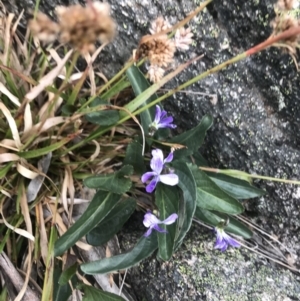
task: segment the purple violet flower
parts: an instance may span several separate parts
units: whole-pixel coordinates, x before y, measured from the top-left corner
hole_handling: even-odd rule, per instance
[[[171,128],[173,129],[177,127],[175,124],[172,124],[173,120],[173,117],[169,116],[168,118],[167,116],[167,112],[163,110],[161,110],[160,106],[156,105],[156,112],[154,121],[150,124],[149,129],[150,127],[149,133],[153,135],[155,131],[159,129],[160,128]]]
[[[226,251],[229,245],[230,245],[233,247],[240,247],[240,244],[234,239],[226,233],[225,232],[223,228],[217,226],[217,227],[214,228],[215,234],[216,232],[216,243],[214,248],[216,249],[220,249],[222,252]]]
[[[171,214],[168,218],[162,221],[158,219],[155,215],[150,212],[147,212],[144,216],[144,218],[143,223],[145,227],[149,228],[145,234],[143,235],[146,237],[147,237],[151,234],[153,229],[161,233],[167,233],[167,231],[159,227],[158,224],[162,224],[169,225],[175,222],[178,217],[179,216],[175,213]]]
[[[165,165],[165,163],[170,163],[173,159],[173,153],[171,152],[165,160],[161,149],[154,149],[156,150],[152,150],[152,156],[153,156],[150,163],[150,166],[153,171],[144,173],[141,178],[142,182],[144,183],[151,179],[150,183],[146,186],[146,191],[151,194],[154,190],[158,182],[161,182],[167,185],[174,186],[178,184],[179,180],[178,176],[177,175],[173,173],[165,174],[161,175],[161,171],[162,172]]]

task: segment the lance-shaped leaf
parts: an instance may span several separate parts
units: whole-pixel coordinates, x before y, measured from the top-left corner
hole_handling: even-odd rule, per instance
[[[82,284],[81,286],[80,284],[80,289],[83,289],[84,293],[84,295],[82,301],[126,301],[123,298],[115,294],[107,292],[102,291],[91,286],[86,285]]]
[[[104,244],[112,238],[122,227],[134,211],[136,207],[136,203],[135,199],[131,198],[127,198],[127,199],[119,202],[103,220],[103,221],[99,223],[96,227],[87,234],[86,239],[88,243],[94,246],[100,246]]]
[[[76,261],[76,263],[72,265],[64,271],[62,273],[60,276],[58,281],[59,285],[63,285],[68,284],[68,283],[71,279],[76,273],[78,267],[78,263]]]
[[[158,183],[155,193],[155,202],[159,210],[159,219],[163,220],[167,219],[170,215],[178,212],[179,201],[179,197],[178,192],[176,188],[165,185]],[[158,237],[158,245],[159,249],[158,256],[162,259],[166,261],[170,259],[172,255],[174,247],[176,230],[176,222],[170,225],[160,224],[161,228],[167,231],[167,233],[157,233]]]
[[[203,142],[207,131],[212,125],[213,121],[213,117],[210,115],[205,115],[202,119],[200,123],[194,128],[170,139],[171,140],[167,142],[181,144],[186,146],[187,148],[180,149],[175,151],[174,155],[174,159],[191,155],[196,151],[199,149]]]
[[[137,97],[139,95],[150,87],[150,84],[141,72],[137,66],[132,65],[131,67],[127,69],[126,73],[127,77],[131,84],[134,92]],[[140,113],[142,126],[146,135],[148,135],[149,130],[149,126],[152,122],[154,118],[155,113],[155,109],[156,108],[152,107],[151,108],[144,110],[141,114]],[[153,101],[158,98],[156,94],[154,94],[144,102],[142,106],[144,106],[152,101]]]
[[[214,211],[210,211],[197,207],[195,214],[195,217],[200,220],[214,227],[217,226],[220,221],[229,219],[229,224],[226,226],[225,230],[228,232],[244,237],[245,239],[249,239],[251,238],[253,234],[251,230],[245,225],[233,217],[226,214]]]
[[[72,134],[56,143],[51,144],[48,146],[29,151],[19,152],[18,153],[19,156],[23,158],[28,159],[39,157],[40,157],[61,148],[62,146],[66,144],[73,139],[74,139],[75,135],[76,134]]]
[[[261,196],[267,193],[263,190],[253,186],[248,182],[244,180],[239,179],[225,175],[221,174],[209,173],[209,177],[222,189],[228,194],[237,199],[247,199]]]
[[[144,259],[148,257],[156,250],[158,246],[157,241],[157,236],[155,232],[147,238],[143,236],[134,247],[133,249],[128,252],[122,254],[107,258],[101,260],[83,264],[81,265],[81,269],[84,273],[92,275],[93,274],[100,274],[109,273],[114,271],[127,269],[135,265]]]
[[[132,183],[130,179],[130,178],[127,177],[133,173],[133,167],[130,165],[125,165],[118,171],[114,173],[110,174],[98,175],[89,177],[84,180],[84,185],[85,185],[90,188],[101,189],[99,190],[110,191],[114,193],[121,194],[122,194],[128,191],[131,187]]]
[[[67,299],[72,295],[72,290],[70,285],[68,282],[62,285],[57,281],[53,281],[53,292],[52,290],[53,296],[53,301],[69,300]],[[57,266],[54,269],[53,279],[58,279],[61,277],[62,273],[61,268]]]
[[[120,199],[120,195],[109,192],[100,191],[97,192],[86,210],[78,220],[55,242],[54,249],[54,255],[58,256],[64,253],[67,249],[71,247],[81,238],[89,232],[99,223],[105,218],[114,207]]]
[[[197,206],[201,208],[209,210],[213,210],[230,214],[238,214],[244,211],[243,206],[237,200],[226,193],[203,172],[196,167],[189,165],[190,168],[193,174],[196,183],[197,189]]]
[[[126,153],[124,161],[124,164],[132,165],[134,169],[134,171],[138,174],[142,174],[146,172],[146,168],[144,162],[144,158],[142,154],[143,148],[141,144],[137,141],[133,141],[127,146]]]
[[[178,235],[176,239],[176,246],[175,244],[176,249],[179,247],[188,231],[190,228],[195,211],[196,207],[196,196],[197,198],[196,189],[196,184],[192,173],[188,167],[186,163],[178,161],[172,164],[173,168],[174,167],[179,178],[179,183],[178,185],[181,189],[183,193],[181,203],[180,201],[178,224],[179,231]]]
[[[89,113],[85,116],[88,121],[94,124],[105,126],[110,126],[116,124],[119,120],[119,112],[116,110],[100,110],[98,111]],[[95,107],[99,105],[110,105],[107,101],[97,98],[91,103],[91,107]]]

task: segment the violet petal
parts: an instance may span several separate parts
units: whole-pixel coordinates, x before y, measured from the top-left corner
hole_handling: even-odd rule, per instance
[[[163,159],[164,159],[162,150],[158,149],[154,149],[156,150],[152,150],[152,156],[153,156],[151,160],[150,165],[151,169],[157,173],[158,174],[160,174],[162,172],[163,166]]]
[[[175,222],[178,217],[179,216],[175,213],[172,214],[166,219],[162,221],[163,224],[168,225],[169,225]]]
[[[161,110],[160,106],[156,105],[156,112],[155,116],[154,123],[158,124],[160,120],[161,116]]]
[[[165,184],[170,186],[174,186],[178,184],[179,180],[178,175],[174,174],[175,173],[169,173],[171,174],[160,175],[159,177],[159,181]]]
[[[144,218],[143,223],[145,227],[149,227],[156,224],[161,223],[161,222],[155,215],[150,212],[147,212],[144,216]]]
[[[174,157],[173,152],[169,152],[171,153],[165,158],[164,163],[168,163],[172,161],[173,159],[173,155]]]
[[[155,171],[154,173],[153,171],[151,172],[147,172],[142,175],[141,180],[143,183],[147,182],[150,178],[155,176],[157,175]]]
[[[154,176],[152,180],[150,182],[146,187],[146,191],[149,193],[152,193],[154,190],[159,180],[159,176]]]
[[[168,232],[164,229],[163,229],[157,225],[156,225],[152,228],[161,233],[166,233]]]
[[[152,232],[153,229],[151,228],[150,227],[144,235],[144,237],[148,237]]]

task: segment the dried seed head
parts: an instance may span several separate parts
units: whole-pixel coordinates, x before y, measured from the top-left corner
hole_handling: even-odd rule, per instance
[[[172,27],[168,21],[166,20],[161,16],[159,17],[151,23],[151,28],[149,30],[151,34],[155,34],[168,29]]]
[[[38,13],[37,18],[29,22],[30,30],[40,39],[49,42],[58,38],[63,43],[69,43],[76,48],[83,52],[92,51],[95,49],[94,44],[98,39],[103,43],[109,42],[115,37],[116,26],[114,21],[110,16],[110,8],[108,4],[95,1],[86,7],[78,5],[69,6],[69,7],[60,6],[55,9],[58,17],[58,24],[52,21],[45,15],[41,13]]]
[[[175,45],[177,49],[187,50],[189,49],[189,45],[192,44],[193,41],[192,36],[193,38],[193,33],[192,33],[190,28],[189,27],[185,29],[185,28],[181,27],[183,28],[178,29],[175,34]]]
[[[278,3],[277,1],[276,6],[281,10],[291,10],[297,8],[298,4],[298,1],[296,0],[278,0]]]
[[[150,81],[154,83],[156,83],[160,81],[163,78],[165,70],[162,68],[156,65],[150,65],[147,75],[148,75]]]
[[[48,16],[40,12],[36,15],[36,18],[29,21],[29,27],[33,35],[37,37],[40,40],[46,42],[52,42],[56,39],[58,34],[60,30],[59,25],[51,20]]]
[[[137,56],[140,57],[148,57],[149,60],[152,65],[156,65],[160,67],[164,66],[165,67],[170,63],[174,60],[173,59],[175,51],[175,43],[166,36],[168,35],[163,35],[156,38],[153,38],[145,39],[145,41],[142,40],[139,47],[137,51]]]
[[[115,24],[113,20],[109,15],[109,8],[101,3],[95,1],[92,5],[85,7],[78,5],[67,7],[57,7],[57,14],[61,31],[60,38],[63,43],[69,43],[84,52],[94,50],[94,44],[98,39],[103,43],[110,42],[115,35]]]

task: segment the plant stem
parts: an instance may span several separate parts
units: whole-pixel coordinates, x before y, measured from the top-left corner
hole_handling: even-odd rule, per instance
[[[232,177],[246,179],[244,178],[249,178],[260,179],[269,181],[278,182],[289,184],[293,184],[300,185],[300,181],[277,178],[259,175],[253,174],[249,174],[249,173],[237,170],[227,169],[229,170],[222,170],[214,168],[204,167],[199,167],[199,169],[210,172],[224,174]]]

